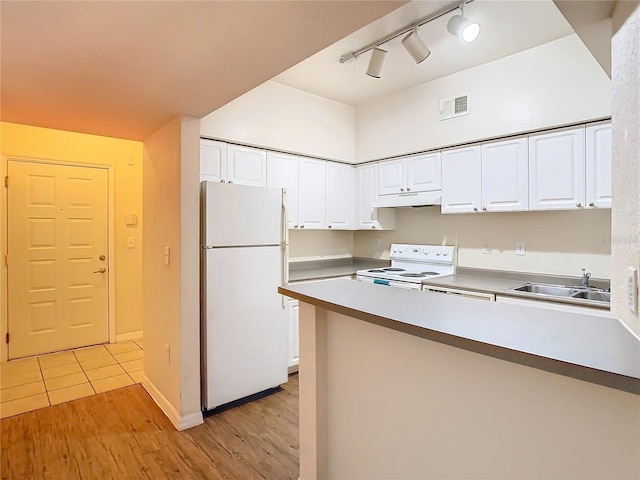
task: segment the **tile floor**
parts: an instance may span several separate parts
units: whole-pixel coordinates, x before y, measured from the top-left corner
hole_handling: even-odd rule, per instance
[[[129,341],[118,343],[94,346],[0,363],[0,418],[5,418],[22,413],[141,382],[143,374],[143,341]]]

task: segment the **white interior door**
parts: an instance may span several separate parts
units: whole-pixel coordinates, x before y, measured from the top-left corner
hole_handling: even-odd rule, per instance
[[[16,358],[107,342],[108,336],[108,173],[106,169],[14,161],[8,161],[8,304],[9,358]]]

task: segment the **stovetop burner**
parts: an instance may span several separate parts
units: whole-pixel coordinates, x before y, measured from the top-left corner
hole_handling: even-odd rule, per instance
[[[415,278],[419,278],[427,276],[423,273],[419,273],[409,272],[407,273],[402,273],[398,276],[404,277]]]
[[[424,275],[439,275],[438,272],[427,271],[425,272],[420,272]]]
[[[402,272],[407,271],[403,268],[393,267],[387,267],[382,269],[385,271],[388,272]]]
[[[385,271],[380,269],[373,269],[371,270],[367,270],[367,272],[372,273],[385,273]]]

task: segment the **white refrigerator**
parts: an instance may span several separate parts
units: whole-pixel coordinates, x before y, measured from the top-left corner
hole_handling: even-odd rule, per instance
[[[203,406],[204,411],[280,386],[288,380],[288,325],[281,298],[277,291],[278,286],[288,282],[288,234],[283,190],[205,181],[201,183],[201,315]]]

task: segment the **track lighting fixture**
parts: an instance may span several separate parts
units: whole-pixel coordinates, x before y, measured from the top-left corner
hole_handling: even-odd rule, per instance
[[[380,78],[381,71],[383,66],[387,51],[384,50],[377,47],[373,48],[368,68],[366,73],[370,76],[376,78]]]
[[[459,0],[455,4],[427,17],[423,18],[372,43],[358,50],[344,54],[340,58],[340,63],[347,63],[355,60],[361,55],[371,50],[372,52],[366,74],[375,78],[380,78],[382,68],[387,52],[379,47],[401,35],[408,34],[402,39],[401,43],[417,64],[428,58],[431,52],[418,35],[418,27],[450,13],[460,9],[461,13],[451,18],[447,25],[448,32],[460,37],[464,42],[469,43],[476,39],[480,30],[479,24],[463,17],[463,7],[474,0]]]
[[[471,43],[477,38],[480,32],[480,28],[479,24],[464,17],[463,4],[460,7],[460,15],[456,15],[451,18],[448,23],[447,26],[448,31],[453,35],[458,37],[466,43]]]
[[[423,61],[429,56],[431,52],[418,35],[417,28],[415,28],[400,42],[403,46],[413,58],[417,65]]]

